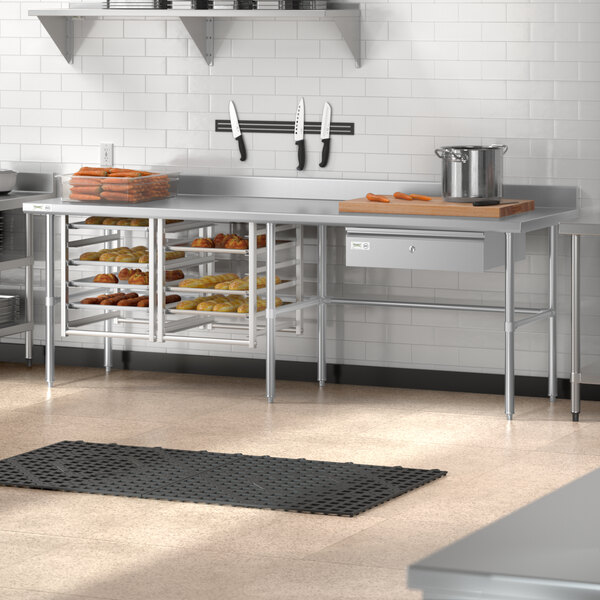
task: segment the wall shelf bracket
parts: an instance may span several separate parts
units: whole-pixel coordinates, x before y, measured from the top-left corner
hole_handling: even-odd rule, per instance
[[[358,19],[346,16],[334,16],[333,20],[336,24],[343,38],[351,52],[355,60],[355,64],[358,69],[361,65],[361,42],[360,19]]]
[[[200,51],[209,67],[214,65],[214,18],[183,17],[179,18],[190,36]]]
[[[52,39],[63,56],[69,64],[73,64],[74,50],[73,18],[68,16],[38,16],[40,22]]]

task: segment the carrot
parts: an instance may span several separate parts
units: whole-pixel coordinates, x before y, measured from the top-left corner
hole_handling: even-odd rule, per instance
[[[374,194],[370,193],[366,193],[366,197],[369,201],[376,202],[389,203],[390,199],[384,196]]]
[[[83,168],[77,172],[72,175],[77,176],[98,176],[103,177],[107,175],[107,171],[103,169]]]
[[[85,194],[71,193],[70,198],[72,199],[86,201],[97,201],[101,200],[101,197],[96,195]]]
[[[413,200],[430,201],[431,201],[431,197],[423,195],[417,194],[411,194],[410,196]]]
[[[77,186],[73,187],[71,191],[77,194],[98,195],[102,189],[98,186]]]
[[[82,187],[94,186],[98,186],[101,180],[97,178],[85,177],[77,177],[73,178],[69,182],[71,186],[75,187],[84,186]]]
[[[394,198],[398,199],[409,200],[409,201],[414,199],[409,195],[405,194],[401,192],[396,192],[393,194]]]

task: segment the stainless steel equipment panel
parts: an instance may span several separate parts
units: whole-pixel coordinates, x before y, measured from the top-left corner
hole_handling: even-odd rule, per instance
[[[504,265],[505,249],[504,235],[496,232],[462,232],[430,230],[408,230],[364,228],[346,228],[346,266],[365,267],[460,271],[477,272]],[[525,240],[522,234],[515,236],[515,259],[519,260],[525,257]]]

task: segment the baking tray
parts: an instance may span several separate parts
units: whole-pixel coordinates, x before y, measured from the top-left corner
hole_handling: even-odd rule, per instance
[[[164,287],[168,292],[179,293],[184,292],[198,295],[203,294],[225,294],[232,295],[249,296],[249,290],[232,290],[208,288],[187,288],[175,286]],[[292,287],[296,284],[295,280],[282,280],[281,283],[275,286],[275,291],[276,291]],[[267,287],[256,289],[257,294],[266,294]]]
[[[203,248],[190,246],[191,240],[178,244],[170,244],[166,246],[167,249],[180,250],[187,252],[194,252],[208,254],[244,255],[249,256],[249,249],[237,249],[215,248]],[[276,243],[276,249],[279,250],[289,247],[295,247],[295,241],[277,240]],[[257,254],[261,254],[265,253],[267,249],[265,246],[256,250]]]
[[[148,284],[129,284],[125,282],[111,283],[102,283],[93,281],[94,277],[90,275],[90,277],[73,280],[68,282],[69,287],[95,287],[107,289],[117,288],[130,289],[148,289]],[[174,288],[175,290],[179,290],[181,288]],[[179,281],[182,279],[172,280],[175,281]]]

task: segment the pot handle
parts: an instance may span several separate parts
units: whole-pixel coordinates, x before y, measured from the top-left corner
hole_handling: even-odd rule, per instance
[[[506,154],[508,147],[506,144],[494,144],[489,147],[491,148],[498,148],[503,150],[503,154]]]
[[[465,163],[469,160],[468,154],[461,151],[457,149],[437,148],[435,151],[435,153],[439,158],[444,159],[448,158],[454,162],[460,162]]]

